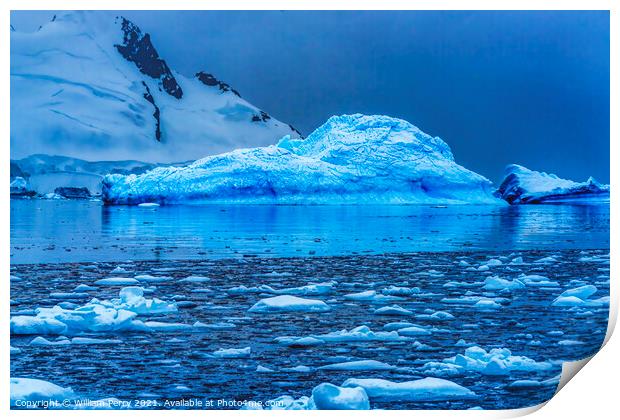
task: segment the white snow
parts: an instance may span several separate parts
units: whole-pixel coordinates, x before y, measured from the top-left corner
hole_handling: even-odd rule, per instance
[[[175,97],[163,90],[161,80],[141,73],[136,64],[125,59],[114,45],[123,43],[122,19],[113,12],[60,12],[54,21],[43,25],[40,30],[33,32],[12,31],[10,35],[10,90],[20,93],[11,95],[10,111],[11,135],[11,159],[20,158],[36,153],[67,156],[98,161],[138,160],[148,162],[182,162],[240,147],[267,146],[285,135],[299,136],[288,125],[273,118],[252,122],[253,117],[261,116],[259,109],[230,91],[223,91],[217,86],[207,86],[194,77],[190,78],[171,70],[171,75],[183,92],[182,98]],[[147,87],[160,114],[161,140],[156,139],[155,107],[145,98]],[[156,32],[151,40],[165,35]]]

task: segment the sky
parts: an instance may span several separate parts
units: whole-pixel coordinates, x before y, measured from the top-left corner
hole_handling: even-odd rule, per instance
[[[580,181],[592,176],[602,182],[609,182],[610,141],[609,132],[609,13],[603,11],[224,11],[118,11],[150,34],[155,47],[171,68],[189,76],[203,69],[232,85],[243,97],[280,120],[291,124],[307,135],[332,115],[351,113],[382,114],[405,119],[429,134],[440,137],[450,145],[458,163],[495,181],[501,180],[506,165],[514,163]],[[53,11],[12,11],[11,22],[18,30],[34,30],[51,18]]]

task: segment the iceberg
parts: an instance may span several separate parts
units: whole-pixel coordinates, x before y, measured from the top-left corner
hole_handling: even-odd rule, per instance
[[[506,175],[495,195],[511,204],[571,203],[592,202],[610,202],[610,186],[599,183],[591,177],[585,182],[580,183],[570,180],[560,178],[554,174],[549,174],[531,170],[519,165],[513,164],[506,168]]]
[[[386,116],[354,114],[332,117],[305,139],[294,139],[286,135],[274,146],[243,149],[207,157],[183,167],[159,167],[139,175],[110,174],[103,178],[103,201],[109,204],[138,204],[147,202],[169,204],[189,202],[296,204],[327,204],[406,203],[419,204],[458,203],[503,204],[502,200],[493,196],[491,183],[488,179],[457,164],[448,145],[438,137],[432,137],[406,121]]]

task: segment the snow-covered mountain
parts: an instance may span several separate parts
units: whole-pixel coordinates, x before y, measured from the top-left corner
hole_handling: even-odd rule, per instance
[[[519,165],[513,164],[506,167],[506,176],[495,194],[511,204],[569,203],[586,202],[610,202],[610,185],[600,184],[591,177],[585,182],[580,183],[570,180],[560,178],[556,175],[531,170]]]
[[[160,167],[139,175],[107,175],[103,182],[103,199],[110,204],[138,204],[144,202],[178,203],[183,202],[294,203],[318,204],[367,203],[481,203],[506,204],[493,196],[491,181],[457,164],[448,145],[439,138],[430,136],[406,121],[385,116],[369,116],[357,114],[332,117],[305,139],[282,138],[277,145],[239,150],[205,158],[185,167]]]
[[[167,163],[194,160],[203,156],[232,150],[241,147],[254,147],[272,144],[284,135],[300,136],[294,128],[271,117],[239,96],[237,91],[203,69],[197,69],[194,77],[187,77],[174,71],[158,53],[149,35],[125,18],[105,12],[70,12],[58,16],[35,32],[27,33],[11,30],[11,99],[10,103],[11,137],[11,159],[21,159],[34,154],[67,156],[93,161],[109,161],[130,160]]]

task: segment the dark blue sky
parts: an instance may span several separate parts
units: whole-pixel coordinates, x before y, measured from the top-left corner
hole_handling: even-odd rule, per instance
[[[333,114],[352,113],[384,114],[408,120],[429,134],[441,136],[452,148],[457,162],[498,182],[507,163],[515,163],[582,181],[591,175],[604,182],[609,182],[609,13],[596,11],[556,12],[406,12],[296,12],[282,11],[260,12],[212,12],[208,11],[172,12],[124,11],[119,13],[131,19],[152,36],[153,43],[172,68],[189,75],[204,70],[231,84],[248,100],[281,120],[289,122],[307,134]],[[34,29],[49,18],[54,12],[12,12],[11,21],[18,29]]]

